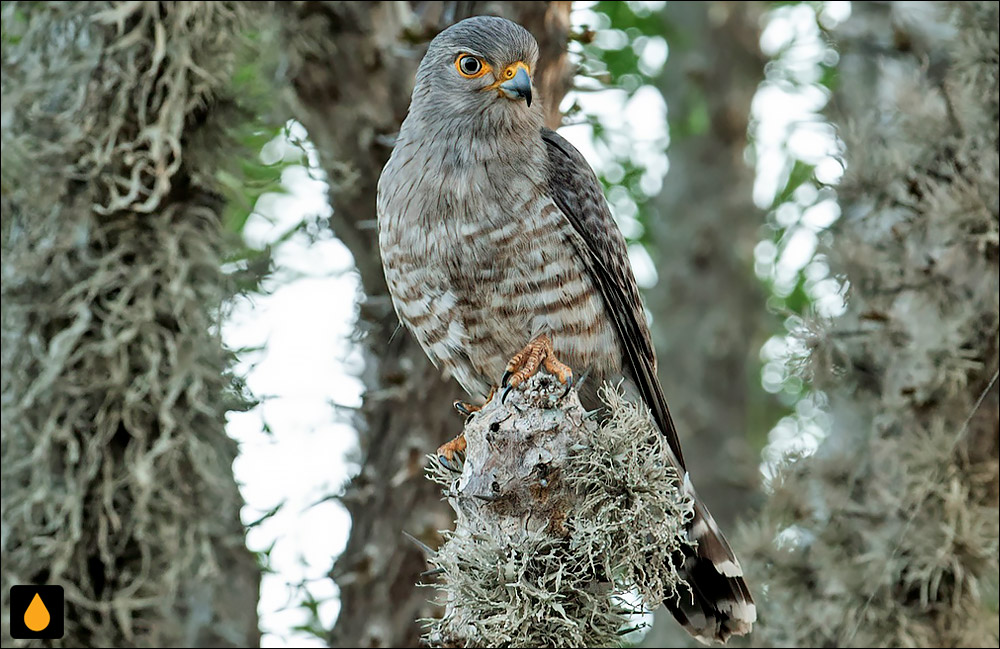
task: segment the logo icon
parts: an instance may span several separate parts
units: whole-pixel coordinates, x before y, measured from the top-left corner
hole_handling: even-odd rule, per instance
[[[21,585],[10,587],[10,636],[16,639],[58,639],[64,636],[64,591],[62,586],[48,585]]]

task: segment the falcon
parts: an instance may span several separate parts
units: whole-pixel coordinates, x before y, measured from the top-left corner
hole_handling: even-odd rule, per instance
[[[499,17],[480,16],[454,24],[434,38],[418,69],[410,107],[377,188],[379,244],[388,287],[396,313],[435,365],[456,379],[470,395],[491,399],[497,376],[504,387],[515,386],[543,367],[567,385],[573,381],[572,368],[586,368],[600,381],[622,379],[648,407],[660,431],[666,436],[674,465],[695,505],[687,532],[692,543],[680,567],[692,591],[664,603],[678,620],[698,640],[724,642],[731,636],[749,633],[757,613],[737,558],[690,482],[675,427],[656,374],[656,358],[623,236],[614,221],[597,178],[581,154],[565,139],[543,126],[543,113],[530,76],[538,59],[538,46],[528,30]],[[465,446],[461,437],[439,449],[445,462]]]

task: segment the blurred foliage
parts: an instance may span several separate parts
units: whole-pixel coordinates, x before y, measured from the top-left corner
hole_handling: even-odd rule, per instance
[[[288,124],[269,125],[262,121],[237,127],[233,133],[234,138],[243,145],[248,153],[238,161],[238,166],[227,169],[219,168],[216,173],[216,179],[226,201],[222,216],[222,222],[227,244],[223,260],[231,282],[231,293],[236,294],[265,293],[264,282],[274,271],[273,254],[277,247],[305,227],[305,221],[259,248],[248,246],[245,241],[244,230],[252,215],[256,213],[258,201],[267,194],[285,194],[289,192],[282,179],[284,171],[301,163],[305,155],[295,157],[283,156],[274,163],[263,162],[261,154],[267,145],[273,142],[291,142]]]
[[[808,96],[818,98],[798,122],[787,124],[783,139],[778,143],[782,156],[778,183],[774,196],[766,199],[770,201],[770,222],[778,257],[782,255],[795,231],[804,226],[801,217],[805,211],[823,201],[834,201],[836,178],[821,180],[817,175],[817,164],[824,158],[834,157],[842,168],[842,143],[836,140],[831,126],[827,132],[835,150],[817,152],[815,147],[808,152],[791,147],[792,140],[804,130],[818,124],[829,126],[829,119],[822,114],[836,86],[838,56],[827,27],[832,22],[824,17],[824,2],[780,2],[768,18],[769,22],[778,19],[793,21],[807,15],[814,26],[812,30],[791,30],[791,34],[771,56],[771,61],[767,68],[765,85],[779,88],[789,98]],[[794,280],[779,280],[771,267],[760,275],[769,284],[773,296],[771,304],[777,311],[802,315],[813,305],[815,278],[809,279],[804,271],[811,258],[797,268]],[[792,209],[800,218],[777,218],[782,205]],[[815,51],[803,55],[806,49]]]
[[[769,589],[760,606],[762,622],[756,641],[765,646],[883,646],[938,647],[997,646],[997,331],[1000,314],[997,283],[998,201],[998,11],[996,2],[902,4],[855,2],[850,26],[838,31],[844,79],[835,107],[848,161],[836,195],[850,217],[837,224],[836,236],[819,238],[832,267],[851,283],[850,301],[834,318],[796,317],[798,330],[785,337],[809,363],[800,368],[813,389],[829,393],[827,436],[808,457],[789,458],[774,470],[769,503],[745,540],[756,547],[750,568]],[[819,195],[805,180],[793,193],[800,204]],[[796,227],[781,205],[775,212],[780,226]],[[832,78],[818,70],[815,79]]]
[[[267,164],[260,161],[259,156],[251,155],[239,161],[239,168],[235,170],[218,169],[216,177],[227,199],[227,203],[223,215],[223,227],[231,233],[241,233],[254,209],[258,199],[268,192],[283,193],[287,191],[281,181],[281,172],[295,163],[283,159],[273,164]],[[250,151],[262,151],[265,145],[277,137],[284,135],[286,130],[283,126],[264,130],[254,130],[241,134],[239,141]]]
[[[835,315],[842,307],[840,283],[831,277],[825,256],[815,252],[818,243],[830,244],[830,226],[839,214],[834,188],[840,173],[831,173],[829,168],[842,169],[842,146],[823,112],[837,83],[837,55],[827,28],[837,22],[828,14],[826,2],[776,2],[768,14],[763,41],[772,48],[761,93],[781,93],[795,118],[783,123],[776,142],[760,140],[766,130],[775,139],[772,115],[755,114],[752,142],[758,166],[766,163],[778,173],[763,179],[765,184],[773,182],[773,195],[756,195],[757,202],[768,206],[768,237],[756,247],[755,271],[767,288],[769,309],[785,318],[784,329],[764,346],[762,380],[765,389],[778,395],[791,409],[811,393],[811,388],[796,375],[796,368],[806,351],[798,347],[788,334],[809,326],[812,319]],[[796,142],[807,135],[819,139],[808,148]],[[776,26],[783,34],[775,36],[766,30]],[[816,174],[820,164],[827,170],[822,178]],[[833,218],[815,218],[828,211]]]
[[[581,93],[616,92],[622,95],[613,99],[623,104],[633,98],[640,88],[657,92],[654,82],[663,65],[650,65],[643,61],[643,52],[652,38],[659,40],[665,50],[664,35],[671,32],[663,16],[663,2],[604,2],[596,2],[589,9],[594,12],[595,23],[583,26],[583,37],[574,46],[580,56],[576,92]],[[656,171],[650,169],[648,157],[630,148],[634,135],[628,130],[631,125],[608,124],[599,116],[585,112],[578,101],[567,110],[567,121],[571,123],[584,122],[590,126],[595,144],[602,153],[600,165],[595,164],[595,170],[608,196],[613,211],[629,241],[645,245],[650,243],[644,225],[649,217],[648,202],[658,191],[662,176],[654,178]],[[667,141],[664,137],[660,147],[660,154],[666,147]]]

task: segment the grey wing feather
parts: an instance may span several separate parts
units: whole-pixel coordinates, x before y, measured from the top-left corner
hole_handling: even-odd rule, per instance
[[[684,478],[683,486],[693,499],[695,507],[688,529],[689,538],[696,543],[696,549],[685,548],[672,561],[684,575],[690,589],[690,596],[669,599],[664,603],[681,624],[696,638],[703,642],[725,642],[730,636],[748,634],[756,617],[756,610],[737,558],[709,512],[697,496],[687,476],[676,430],[656,374],[656,359],[636,283],[628,261],[626,244],[611,215],[598,180],[581,154],[568,142],[550,130],[542,129],[542,137],[547,146],[549,188],[555,202],[571,223],[576,234],[573,243],[584,257],[592,279],[598,287],[618,334],[623,349],[625,374],[636,384],[658,427],[666,437]]]
[[[587,249],[581,251],[608,310],[622,344],[626,373],[635,383],[683,471],[685,464],[675,426],[657,377],[655,353],[642,308],[642,302],[628,259],[626,243],[611,214],[599,182],[586,160],[568,141],[549,129],[542,129],[541,134],[547,148],[549,167],[549,188],[556,203],[569,220]]]

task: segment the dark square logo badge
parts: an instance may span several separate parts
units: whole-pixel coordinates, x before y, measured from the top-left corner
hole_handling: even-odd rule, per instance
[[[10,587],[10,635],[16,639],[58,639],[64,636],[64,590],[62,586],[52,585],[21,585]]]

